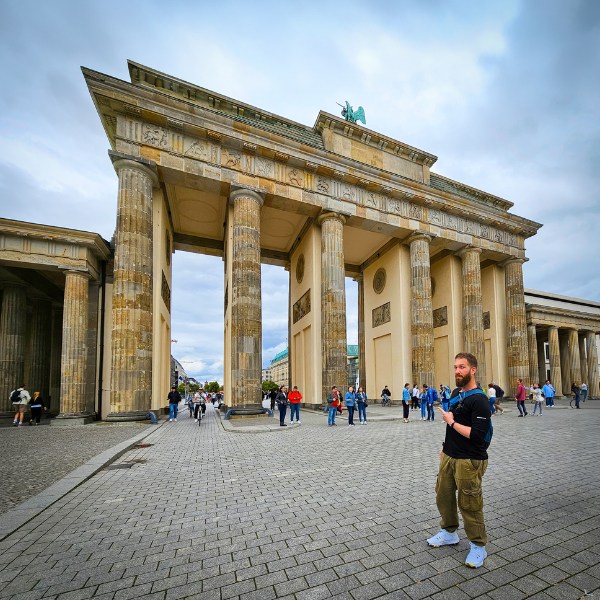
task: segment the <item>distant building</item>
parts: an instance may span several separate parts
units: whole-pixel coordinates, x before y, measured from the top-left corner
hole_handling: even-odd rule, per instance
[[[272,381],[272,374],[271,369],[272,368],[269,367],[262,369],[262,380],[263,382],[268,381]]]
[[[171,355],[171,385],[175,385],[178,386],[186,383],[189,379],[185,370],[179,361]]]

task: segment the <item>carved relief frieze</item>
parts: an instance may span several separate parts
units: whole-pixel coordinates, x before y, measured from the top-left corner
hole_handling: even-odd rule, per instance
[[[293,308],[293,323],[296,323],[311,311],[311,303],[310,288],[299,300],[294,303]]]
[[[171,307],[171,291],[166,277],[163,270],[162,273],[162,277],[161,294],[163,301],[169,312]]]
[[[341,191],[341,197],[346,200],[353,202],[356,202],[356,188],[348,184],[343,184]]]
[[[441,211],[436,209],[430,208],[428,211],[428,215],[429,223],[439,226],[443,226],[443,215]]]
[[[260,176],[260,177],[271,178],[274,176],[274,165],[272,161],[268,159],[262,157],[258,157],[256,161],[256,174]]]
[[[161,127],[152,124],[144,123],[142,130],[142,141],[143,143],[161,148],[168,148],[167,134],[167,130]]]
[[[191,143],[187,149],[184,153],[185,156],[195,157],[203,160],[208,159],[209,155],[209,144],[206,142],[197,140]]]
[[[222,161],[225,166],[235,168],[239,168],[241,164],[241,160],[242,156],[240,152],[232,149],[224,148],[222,154]]]
[[[373,309],[372,312],[372,327],[374,328],[386,323],[390,322],[391,318],[391,313],[390,302],[386,303]]]
[[[380,203],[379,198],[375,193],[371,192],[366,192],[364,202],[365,205],[370,208],[374,208],[379,209],[380,207]]]
[[[443,306],[433,311],[433,327],[435,328],[443,326],[448,325],[448,315],[447,306]]]
[[[303,187],[304,181],[304,175],[303,171],[295,167],[293,167],[288,169],[287,176],[289,182],[296,186]]]
[[[491,318],[490,313],[491,312],[487,311],[483,313],[483,326],[484,330],[490,329],[491,327]]]
[[[419,206],[411,203],[409,207],[409,215],[411,219],[421,220],[422,216],[422,207]]]
[[[330,181],[326,178],[322,176],[318,176],[317,178],[316,185],[317,191],[326,194],[328,194],[330,190]]]

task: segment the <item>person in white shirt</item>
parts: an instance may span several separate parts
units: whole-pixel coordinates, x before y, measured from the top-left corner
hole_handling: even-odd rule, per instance
[[[31,397],[28,391],[21,385],[10,393],[9,399],[12,403],[13,407],[16,411],[16,413],[13,421],[13,425],[18,426],[22,426],[24,417],[27,411]]]
[[[536,415],[536,410],[539,406],[539,416],[542,416],[542,407],[543,403],[542,392],[541,388],[539,387],[539,383],[535,383],[530,387],[530,392],[533,396],[534,406],[533,415]]]
[[[488,386],[487,393],[490,404],[490,408],[492,415],[496,413],[495,402],[496,404],[496,391],[494,387],[493,388],[492,383],[489,383]]]

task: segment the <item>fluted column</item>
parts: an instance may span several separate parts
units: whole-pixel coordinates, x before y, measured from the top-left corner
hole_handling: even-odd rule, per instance
[[[435,385],[434,378],[434,355],[433,350],[434,344],[432,299],[429,246],[432,236],[422,233],[416,233],[409,237],[411,269],[411,301],[412,333],[412,365],[414,381],[420,386],[425,383],[431,386]]]
[[[157,184],[157,178],[151,167],[136,161],[113,156],[113,164],[119,178],[118,201],[112,305],[111,374],[110,412],[106,420],[144,420],[151,403],[152,381],[153,246],[152,207],[153,185]]]
[[[600,394],[600,389],[598,369],[598,356],[596,340],[596,332],[586,332],[587,365],[588,377],[588,392],[589,396],[598,397]]]
[[[341,391],[347,383],[347,353],[345,275],[343,244],[343,229],[345,222],[345,217],[339,214],[328,212],[319,216],[318,222],[321,226],[321,327],[322,349],[322,398],[326,398],[326,393],[336,384]]]
[[[262,341],[261,270],[260,253],[260,215],[263,199],[258,193],[245,189],[237,189],[230,194],[230,201],[233,205],[232,259],[231,328],[231,374],[232,380],[231,407],[261,405]]]
[[[538,379],[541,386],[548,377],[546,370],[545,339],[539,335],[537,335],[537,350],[538,372]]]
[[[554,326],[550,326],[548,329],[549,355],[551,382],[552,383],[557,395],[563,395],[562,383],[560,347],[559,342],[558,328]]]
[[[571,383],[575,382],[579,387],[582,383],[581,372],[581,367],[579,349],[578,331],[574,329],[569,329],[568,336],[569,370],[570,368]]]
[[[38,299],[33,299],[32,303],[30,361],[30,368],[28,382],[30,388],[30,392],[39,391],[43,399],[47,402],[49,394],[50,360],[50,344],[51,306],[49,301]]]
[[[364,302],[364,277],[362,273],[354,278],[358,284],[358,345],[359,359],[358,363],[359,371],[359,385],[366,392],[366,367],[365,344],[365,325]]]
[[[60,407],[61,362],[62,346],[62,336],[63,308],[62,304],[57,303],[52,305],[50,344],[50,367],[49,400],[48,411],[53,414],[58,414]]]
[[[462,260],[463,333],[463,351],[472,353],[478,360],[477,380],[487,386],[484,335],[480,260],[481,248],[468,247],[458,253]]]
[[[560,350],[561,364],[562,390],[564,395],[570,395],[572,382],[571,374],[569,350],[569,333],[565,330],[559,330],[559,337]]]
[[[507,337],[507,359],[509,376],[512,384],[520,377],[524,382],[529,383],[529,359],[523,279],[523,259],[512,259],[505,262],[506,315]]]
[[[81,271],[67,271],[64,292],[62,353],[61,360],[61,389],[60,412],[56,419],[77,419],[89,417],[89,413],[85,411],[86,387],[87,345],[89,287],[89,274]]]
[[[287,301],[288,309],[288,328],[287,332],[288,348],[288,390],[292,390],[294,383],[293,379],[294,363],[294,352],[295,354],[294,342],[292,334],[293,314],[293,308],[291,304],[292,292],[292,272],[291,263],[287,263],[285,269],[288,273],[288,297]],[[262,366],[261,368],[261,382],[262,380]]]
[[[3,286],[2,303],[0,311],[0,415],[14,413],[9,398],[10,392],[18,386],[28,383],[23,381],[24,373],[25,340],[26,332],[26,287],[13,283]]]
[[[579,332],[578,335],[579,353],[581,373],[581,382],[588,383],[588,372],[587,363],[585,342],[586,336],[585,332]]]
[[[538,354],[538,347],[536,331],[536,324],[530,324],[527,326],[529,361],[529,380],[532,385],[535,381],[541,385],[544,385],[544,380],[539,381]]]

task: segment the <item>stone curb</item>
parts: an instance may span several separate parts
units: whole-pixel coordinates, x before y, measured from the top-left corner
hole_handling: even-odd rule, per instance
[[[150,425],[137,435],[104,451],[77,468],[61,479],[57,481],[41,492],[25,501],[0,516],[0,541],[2,541],[39,514],[108,465],[120,457],[138,442],[148,437],[162,427],[164,420],[157,425]]]

